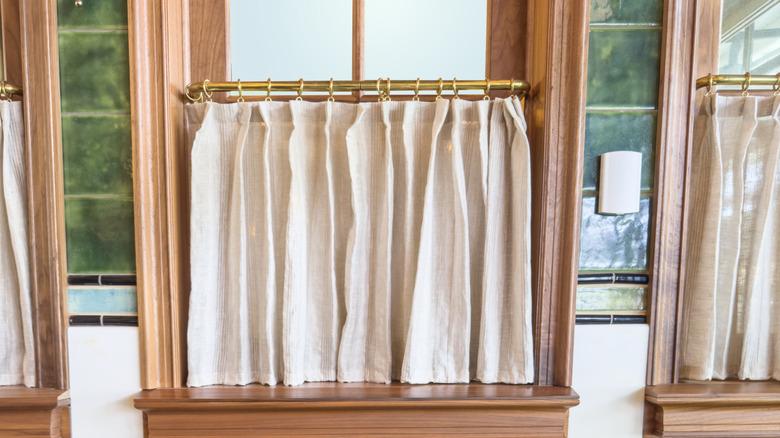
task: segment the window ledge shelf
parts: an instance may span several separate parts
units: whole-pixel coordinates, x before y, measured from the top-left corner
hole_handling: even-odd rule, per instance
[[[645,436],[662,438],[675,437],[780,437],[780,382],[729,382],[709,382],[668,384],[646,387],[646,398],[649,407],[655,410],[654,420],[655,424]]]
[[[21,386],[2,386],[0,390],[0,436],[51,437],[69,437],[69,392],[65,390],[34,388],[29,388]]]
[[[231,436],[247,436],[262,431],[262,436],[301,436],[322,435],[345,436],[447,435],[555,437],[566,437],[568,409],[579,404],[577,393],[567,387],[466,384],[460,385],[438,384],[432,385],[382,384],[309,383],[296,387],[251,385],[238,387],[218,386],[198,388],[179,388],[142,391],[135,399],[136,408],[142,410],[148,437],[169,436],[175,432],[180,435],[204,437]]]

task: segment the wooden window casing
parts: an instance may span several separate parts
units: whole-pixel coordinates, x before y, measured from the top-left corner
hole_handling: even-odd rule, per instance
[[[189,282],[188,263],[188,153],[184,138],[183,91],[187,82],[230,78],[230,59],[228,43],[229,2],[200,0],[130,0],[129,19],[137,269],[141,347],[142,388],[184,387],[186,376],[186,326]],[[531,83],[532,89],[526,105],[532,161],[533,194],[532,251],[536,385],[570,386],[578,248],[579,227],[584,125],[585,72],[587,56],[587,2],[572,3],[565,0],[489,0],[486,73],[492,78],[523,78]],[[355,43],[353,73],[358,78],[362,73],[362,0],[353,1]]]

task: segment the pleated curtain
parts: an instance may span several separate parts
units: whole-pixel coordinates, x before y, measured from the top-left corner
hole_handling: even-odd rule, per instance
[[[17,385],[36,386],[29,262],[27,211],[26,169],[24,150],[22,112],[21,103],[17,102],[0,101],[0,366],[0,385]]]
[[[517,99],[487,101],[445,100],[430,102],[337,103],[296,101],[190,105],[187,110],[191,153],[191,288],[188,334],[188,385],[264,383],[294,385],[315,381],[366,382],[480,382],[530,383],[533,379],[530,284],[530,161],[522,109]]]
[[[733,378],[759,380],[770,379],[780,380],[780,164],[780,96],[712,96],[700,96],[700,109],[695,121],[687,232],[688,238],[685,266],[681,377],[700,380]]]

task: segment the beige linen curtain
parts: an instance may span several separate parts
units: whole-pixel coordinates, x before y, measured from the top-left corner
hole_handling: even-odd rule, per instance
[[[191,105],[187,111],[191,150],[191,292],[188,337],[189,386],[259,383],[297,385],[307,381],[375,382],[483,382],[528,383],[533,381],[530,281],[530,165],[524,118],[518,99],[488,101],[440,100],[435,102],[317,103],[298,101]]]
[[[0,385],[11,385],[24,384],[31,387],[35,385],[35,373],[28,244],[26,179],[21,102],[0,101],[0,365]]]
[[[780,169],[778,153],[780,149],[780,96],[734,96],[712,95],[700,97],[700,110],[695,120],[690,199],[687,228],[688,237],[683,317],[681,377],[702,380],[736,377],[742,379],[780,379]]]

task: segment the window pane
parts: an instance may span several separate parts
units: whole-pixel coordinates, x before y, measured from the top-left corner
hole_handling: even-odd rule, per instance
[[[273,80],[296,80],[300,78],[308,80],[324,80],[332,77],[339,80],[351,79],[351,60],[352,0],[230,0],[230,38],[232,69],[232,80],[239,79],[261,81],[269,77]]]
[[[747,71],[752,74],[763,75],[773,75],[780,70],[780,1],[774,0],[752,0],[744,3],[733,0],[726,0],[723,5],[722,32],[719,59],[719,73],[728,74],[742,74]]]
[[[442,78],[451,80],[454,76],[460,79],[484,79],[485,70],[487,2],[483,0],[367,0],[365,4],[365,78],[415,79],[419,77],[425,80]]]

